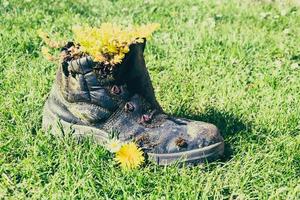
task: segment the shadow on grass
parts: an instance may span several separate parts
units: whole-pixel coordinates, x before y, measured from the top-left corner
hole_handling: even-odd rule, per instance
[[[247,132],[251,132],[253,126],[249,123],[244,122],[243,120],[231,113],[227,111],[222,110],[218,110],[212,107],[208,107],[204,112],[198,115],[191,114],[192,112],[190,109],[183,106],[179,109],[181,110],[177,112],[179,117],[184,117],[189,119],[211,123],[217,126],[225,140],[228,138]],[[220,160],[223,161],[227,161],[231,159],[233,155],[233,150],[232,145],[227,142],[225,142],[225,146],[224,157]]]

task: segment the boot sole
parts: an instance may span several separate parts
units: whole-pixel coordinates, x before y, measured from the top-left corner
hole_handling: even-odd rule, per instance
[[[215,160],[222,156],[224,152],[224,142],[222,141],[203,148],[183,152],[173,153],[160,154],[152,153],[147,153],[148,159],[153,161],[162,166],[174,164],[184,164],[193,165],[206,162]],[[43,127],[45,130],[49,130],[53,133],[61,133],[57,135],[64,135],[64,133],[68,131],[71,132],[74,137],[78,139],[85,137],[93,137],[99,145],[104,145],[108,140],[108,133],[99,129],[92,127],[83,125],[73,124],[63,120],[59,118],[56,114],[52,112],[47,103],[46,104],[44,109],[43,118]]]
[[[203,148],[182,152],[174,153],[162,154],[148,153],[148,155],[150,159],[155,161],[158,165],[167,165],[179,163],[180,164],[186,163],[184,164],[192,165],[206,162],[215,160],[222,156],[224,151],[224,142],[219,142],[214,144]]]

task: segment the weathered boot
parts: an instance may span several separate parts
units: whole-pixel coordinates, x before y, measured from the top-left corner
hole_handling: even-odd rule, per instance
[[[222,155],[224,150],[224,141],[216,126],[208,123],[173,117],[166,115],[156,100],[150,78],[145,65],[143,54],[145,46],[145,42],[142,44],[134,44],[130,46],[130,51],[125,57],[122,63],[112,68],[99,63],[93,62],[90,56],[82,56],[78,58],[70,56],[70,50],[74,43],[69,43],[61,50],[64,55],[64,60],[58,69],[55,83],[48,98],[44,108],[43,121],[43,127],[47,129],[51,128],[54,133],[61,133],[61,129],[66,130],[72,128],[74,136],[93,136],[99,143],[103,143],[108,140],[111,132],[118,132],[120,141],[128,141],[133,140],[144,150],[148,157],[161,165],[167,165],[176,161],[188,163],[198,163],[215,159]]]

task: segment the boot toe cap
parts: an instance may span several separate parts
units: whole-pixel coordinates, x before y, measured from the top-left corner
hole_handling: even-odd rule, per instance
[[[185,128],[181,127],[177,129],[173,128],[174,132],[173,134],[165,134],[169,136],[164,138],[164,146],[165,148],[164,152],[172,153],[188,151],[202,148],[219,143],[223,143],[223,139],[218,128],[215,125],[203,122],[197,121],[193,121],[186,124]]]
[[[197,148],[202,148],[219,142],[223,142],[223,139],[218,128],[214,125],[209,123],[194,121],[195,122],[190,122],[187,126],[187,134],[189,137],[191,142],[190,147]]]
[[[185,125],[181,126],[173,127],[171,132],[165,131],[166,134],[163,141],[155,149],[155,151],[149,154],[151,158],[161,165],[167,165],[176,161],[187,163],[195,164],[214,160],[218,158],[223,155],[224,151],[224,141],[218,129],[215,125],[203,122],[197,121],[190,121]]]

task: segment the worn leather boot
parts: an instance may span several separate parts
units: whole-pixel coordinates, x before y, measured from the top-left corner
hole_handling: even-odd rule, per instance
[[[190,164],[194,164],[216,159],[222,155],[224,150],[224,141],[216,126],[208,123],[180,118],[171,117],[165,114],[156,99],[149,75],[146,68],[143,54],[146,42],[138,44],[134,44],[130,46],[130,51],[126,55],[121,64],[114,66],[114,67],[100,63],[94,62],[90,56],[86,55],[77,56],[71,55],[71,49],[76,48],[73,43],[68,43],[62,50],[63,60],[57,71],[56,79],[49,97],[46,102],[43,115],[43,127],[46,129],[52,129],[52,133],[61,133],[69,129],[73,130],[74,137],[93,136],[97,142],[104,144],[108,139],[111,133],[118,133],[118,136],[121,141],[135,141],[144,151],[149,159],[153,160],[160,165],[167,165],[176,162],[182,162]]]

